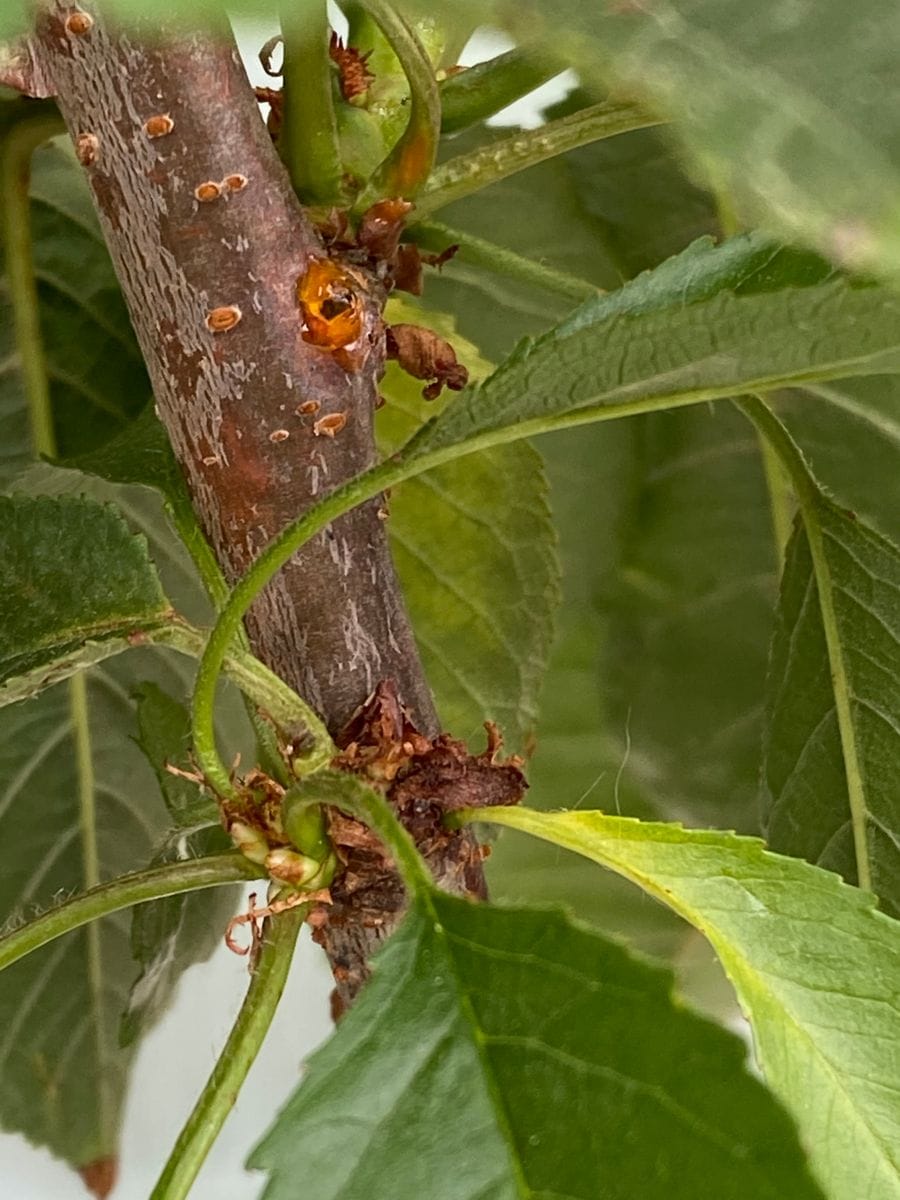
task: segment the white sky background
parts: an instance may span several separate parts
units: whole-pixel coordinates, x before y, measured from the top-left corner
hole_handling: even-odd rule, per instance
[[[212,1069],[248,986],[246,962],[222,947],[208,963],[193,967],[183,976],[170,1011],[141,1043],[131,1075],[121,1149],[121,1174],[111,1200],[146,1200],[186,1118]],[[327,1007],[332,983],[322,955],[305,933],[296,953],[292,973],[267,1041],[245,1084],[236,1104],[191,1193],[191,1200],[257,1200],[265,1177],[244,1171],[244,1159],[296,1085],[303,1060],[332,1030]],[[87,1192],[71,1168],[17,1136],[0,1134],[3,1194],[13,1200],[86,1200]],[[531,128],[541,124],[541,110],[564,97],[577,81],[573,72],[564,73],[497,115],[490,123]],[[272,84],[258,63],[258,51],[270,31],[242,23],[236,29],[252,83],[267,86]],[[502,33],[484,28],[475,35],[459,60],[469,66],[507,50],[512,44]]]

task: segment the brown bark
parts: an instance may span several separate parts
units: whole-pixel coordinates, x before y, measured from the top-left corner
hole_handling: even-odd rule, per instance
[[[321,240],[298,204],[270,141],[229,33],[167,36],[108,28],[96,10],[74,30],[65,23],[74,9],[55,2],[42,14],[31,50],[33,72],[51,85],[89,178],[108,243],[152,379],[158,410],[187,479],[198,517],[229,580],[238,578],[272,536],[329,490],[370,464],[374,459],[373,413],[384,356],[384,330],[376,288],[362,288],[365,361],[355,370],[302,338],[296,287],[310,260],[323,255]],[[432,736],[438,725],[392,565],[377,501],[344,516],[296,556],[256,603],[247,624],[255,652],[311,702],[336,733],[382,679],[391,678],[418,728]],[[336,974],[351,973],[356,989],[373,945],[397,923],[397,911],[373,925],[347,901],[339,920],[321,934]],[[438,879],[453,890],[480,890],[484,883],[471,834],[456,834],[430,860]],[[333,438],[315,435],[315,421],[342,412],[348,420]]]
[[[150,42],[108,31],[96,13],[88,31],[75,35],[65,27],[69,7],[56,6],[41,19],[34,58],[44,78],[50,79],[90,181],[100,217],[153,383],[157,407],[185,473],[201,524],[229,580],[236,580],[275,533],[329,490],[372,463],[375,386],[383,365],[384,337],[377,295],[364,296],[366,362],[348,373],[331,354],[302,340],[295,285],[312,257],[323,255],[320,239],[294,198],[286,173],[275,155],[230,36],[186,36]],[[339,729],[381,678],[392,677],[425,726],[433,729],[435,716],[394,574],[376,501],[340,519],[293,560],[255,605],[247,625],[257,654],[313,704],[333,730]],[[314,433],[315,419],[339,412],[347,415],[347,424],[334,439]],[[241,175],[247,183],[212,200],[198,200],[196,190]],[[238,323],[214,333],[207,324],[216,310],[230,310]],[[319,402],[317,417],[295,412],[304,401]]]

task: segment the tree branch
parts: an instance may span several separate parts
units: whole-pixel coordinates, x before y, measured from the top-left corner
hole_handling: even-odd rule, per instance
[[[40,68],[51,81],[91,184],[105,233],[152,379],[157,406],[185,474],[202,525],[229,581],[239,578],[269,539],[325,490],[370,464],[374,456],[372,431],[376,384],[383,360],[383,330],[377,293],[364,294],[364,333],[369,355],[358,371],[346,372],[330,353],[303,342],[295,286],[312,258],[324,255],[319,238],[295,199],[285,172],[275,154],[228,32],[150,40],[107,29],[96,11],[90,29],[80,37],[66,30],[67,8],[56,4],[40,20],[36,46]],[[395,677],[406,702],[429,728],[436,722],[387,548],[385,532],[374,502],[336,523],[275,580],[249,614],[249,632],[257,655],[315,706],[335,732],[382,678]],[[347,424],[336,438],[315,435],[313,418],[295,413],[301,402],[318,403],[318,415],[346,412]],[[217,333],[208,326],[237,321]]]
[[[52,85],[90,184],[154,388],[157,409],[184,472],[200,521],[229,582],[241,578],[264,546],[324,494],[374,461],[373,417],[384,356],[383,296],[376,282],[357,275],[362,328],[359,360],[351,363],[303,340],[296,286],[312,260],[325,256],[321,241],[298,203],[269,139],[228,28],[192,35],[129,26],[128,32],[109,26],[96,8],[88,29],[66,28],[70,7],[52,0],[39,17],[33,48],[37,71]],[[381,680],[392,679],[419,729],[434,734],[438,724],[390,557],[377,496],[324,529],[291,560],[256,600],[246,621],[256,655],[314,706],[335,734]],[[364,921],[352,897],[332,908],[335,920],[319,932],[333,967],[361,981],[372,948],[397,924],[399,912]],[[472,884],[473,839],[468,833],[448,843],[443,861],[431,863],[437,879],[456,891]],[[316,421],[340,412],[347,422],[335,437],[315,436]]]

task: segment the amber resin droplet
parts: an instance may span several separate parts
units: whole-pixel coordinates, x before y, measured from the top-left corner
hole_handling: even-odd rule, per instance
[[[330,259],[314,259],[297,284],[297,295],[304,322],[302,337],[309,343],[331,350],[339,350],[357,341],[361,335],[363,307],[354,278],[344,269]]]

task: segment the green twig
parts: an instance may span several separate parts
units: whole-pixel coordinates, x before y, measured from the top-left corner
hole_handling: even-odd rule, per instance
[[[296,941],[308,906],[302,905],[267,920],[265,936],[251,982],[238,1016],[203,1092],[183,1128],[149,1200],[185,1200],[205,1160],[237,1098],[238,1093],[265,1039],[287,980]]]
[[[252,654],[233,644],[223,660],[224,671],[234,684],[281,728],[292,733],[302,730],[310,743],[295,763],[311,772],[330,762],[336,751],[326,727],[317,714],[293,689]],[[197,658],[204,653],[206,633],[178,620],[164,627],[152,636],[151,640]]]
[[[284,47],[283,78],[283,124],[279,142],[279,147],[297,194],[306,203],[334,203],[340,198],[342,170],[333,100],[332,79],[333,72],[329,52],[330,29],[325,0],[281,0],[281,24]]]
[[[521,131],[469,153],[447,160],[434,171],[416,201],[417,217],[422,218],[455,201],[529,167],[583,145],[637,129],[659,124],[662,120],[635,104],[619,104],[604,102],[550,122],[534,130]]]
[[[410,93],[409,119],[403,133],[354,206],[359,212],[383,197],[414,197],[429,177],[435,160],[440,127],[440,98],[433,66],[414,28],[385,0],[360,0],[359,7],[371,15],[396,55],[408,82]]]
[[[132,906],[189,891],[260,878],[262,869],[241,854],[230,853],[222,855],[169,864],[122,876],[80,894],[0,937],[0,970],[8,966],[59,937],[102,917]]]
[[[519,46],[487,61],[480,63],[447,77],[440,85],[441,115],[441,130],[444,135],[456,133],[486,119],[533,90],[563,70],[565,66],[557,59],[532,46]]]
[[[864,890],[872,890],[867,829],[867,808],[864,782],[858,754],[851,702],[851,692],[834,602],[834,587],[818,511],[823,498],[800,450],[774,412],[759,397],[744,397],[734,402],[752,422],[771,447],[792,482],[807,536],[816,581],[843,755],[859,885]]]
[[[598,295],[601,291],[587,281],[546,266],[534,260],[460,230],[435,222],[424,221],[411,225],[410,234],[416,245],[439,253],[449,245],[456,244],[460,247],[459,261],[488,269],[533,286],[554,292],[576,302]]]
[[[166,495],[166,508],[176,532],[190,555],[209,598],[216,610],[220,609],[227,600],[229,588],[211,546],[200,528],[187,494],[176,499]],[[246,636],[241,642],[246,645]]]
[[[42,106],[34,116],[24,118],[5,132],[0,150],[0,227],[19,363],[28,408],[34,452],[39,456],[55,457],[56,445],[41,330],[37,286],[33,269],[29,195],[30,161],[35,148],[66,129],[59,114]]]

